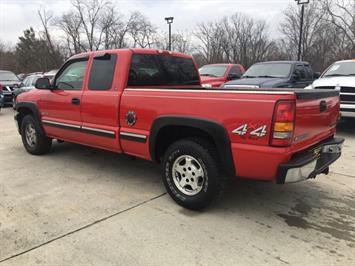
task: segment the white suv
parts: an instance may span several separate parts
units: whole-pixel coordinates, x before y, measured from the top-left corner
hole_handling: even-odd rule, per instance
[[[326,69],[319,79],[314,81],[313,84],[304,89],[335,89],[340,91],[340,96],[341,104],[340,108],[343,117],[355,117],[355,59],[353,60],[348,60],[338,61],[334,63]]]

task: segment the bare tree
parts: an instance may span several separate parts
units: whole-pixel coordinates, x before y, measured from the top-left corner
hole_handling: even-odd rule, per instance
[[[330,22],[345,36],[347,42],[349,42],[350,55],[353,59],[355,56],[355,0],[322,0],[324,10],[329,14],[329,17],[326,19]]]
[[[71,11],[62,15],[62,16],[56,19],[55,24],[56,26],[64,32],[65,36],[65,40],[66,46],[69,51],[69,55],[76,54],[82,51],[86,51],[86,47],[82,44],[81,39],[81,33],[80,28],[81,30],[82,21],[80,17],[75,12]]]
[[[183,53],[192,53],[194,48],[192,44],[191,38],[191,34],[187,32],[176,32],[178,33],[173,33],[171,36],[171,42],[172,50]],[[169,37],[168,33],[164,32],[161,32],[157,37],[156,41],[155,42],[155,46],[159,49],[163,49],[167,50],[169,46]]]
[[[265,21],[256,20],[241,14],[237,13],[229,17],[225,17],[219,21],[199,24],[195,34],[202,44],[199,47],[200,53],[204,56],[206,63],[223,62],[237,62],[249,66],[254,62],[264,60],[267,56],[272,43],[269,39],[267,33],[267,27]]]
[[[128,32],[133,40],[133,47],[150,48],[155,44],[156,37],[157,31],[156,27],[142,14],[137,11],[132,13],[127,23],[129,28]]]
[[[322,71],[330,64],[336,60],[349,56],[353,45],[345,33],[332,19],[332,15],[329,11],[329,4],[328,0],[324,0],[320,1],[313,1],[308,5],[306,7],[304,18],[304,26],[301,46],[302,48],[302,59],[310,62],[317,71]],[[280,26],[280,31],[283,37],[278,43],[279,45],[279,55],[281,57],[293,60],[296,58],[299,39],[300,25],[300,11],[298,7],[294,5],[290,5],[284,12],[284,19]]]
[[[62,62],[63,61],[63,57],[58,46],[52,40],[52,38],[50,32],[50,24],[53,18],[53,17],[52,13],[47,11],[48,10],[42,9],[44,10],[38,10],[38,14],[42,24],[43,30],[43,32],[40,32],[40,39],[44,40],[46,44],[44,47],[47,51],[47,55],[49,55],[49,60],[53,61],[49,64],[56,66],[59,66]]]
[[[111,4],[106,0],[72,0],[72,4],[81,20],[81,25],[85,34],[86,39],[89,51],[97,50],[100,48],[102,40],[100,36],[102,37],[102,34],[100,32],[97,36],[97,32],[99,29],[100,18],[103,17],[103,11]]]

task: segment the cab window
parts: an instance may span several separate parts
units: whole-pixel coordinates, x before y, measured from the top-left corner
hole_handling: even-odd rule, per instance
[[[296,65],[295,72],[298,76],[299,76],[300,80],[305,80],[306,76],[305,70],[303,65]]]
[[[89,90],[107,90],[111,89],[113,80],[116,63],[116,58],[118,57],[114,54],[105,54],[105,55],[94,57],[91,70],[90,72],[89,85]]]
[[[80,90],[82,89],[85,72],[87,65],[87,59],[81,59],[79,60],[73,60],[72,62],[68,62],[66,66],[61,70],[59,75],[58,76],[55,81],[55,87],[59,89],[68,90]]]

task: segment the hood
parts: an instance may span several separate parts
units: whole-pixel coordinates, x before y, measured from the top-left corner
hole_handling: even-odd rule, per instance
[[[200,76],[201,80],[202,85],[203,84],[217,82],[223,82],[225,81],[224,77],[214,77],[204,76]]]
[[[343,87],[355,87],[355,76],[351,76],[347,77],[326,77],[318,79],[313,82],[313,87],[334,87],[338,86]]]
[[[243,85],[249,85],[258,86],[262,88],[268,88],[275,87],[276,84],[282,83],[287,81],[287,79],[275,78],[242,78],[242,79],[231,81],[226,83],[225,85],[231,86],[232,85],[242,86]]]

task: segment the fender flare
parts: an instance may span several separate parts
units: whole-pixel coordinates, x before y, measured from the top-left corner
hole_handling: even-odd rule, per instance
[[[43,131],[42,123],[41,125],[40,121],[41,123],[41,118],[38,106],[33,102],[18,102],[17,104],[16,102],[15,108],[17,112],[15,115],[15,120],[16,120],[18,124],[19,132],[21,131],[20,129],[21,125],[19,120],[19,116],[21,113],[21,109],[25,109],[29,110],[33,113],[35,120],[36,118]]]
[[[214,141],[216,145],[217,150],[223,169],[226,174],[236,176],[231,148],[230,138],[229,137],[227,131],[224,126],[216,122],[211,120],[198,118],[194,117],[176,116],[161,116],[154,121],[150,131],[149,142],[149,150],[151,158],[156,161],[158,160],[156,152],[156,148],[157,138],[159,133],[162,128],[169,126],[180,126],[191,127],[202,130],[208,134]]]

